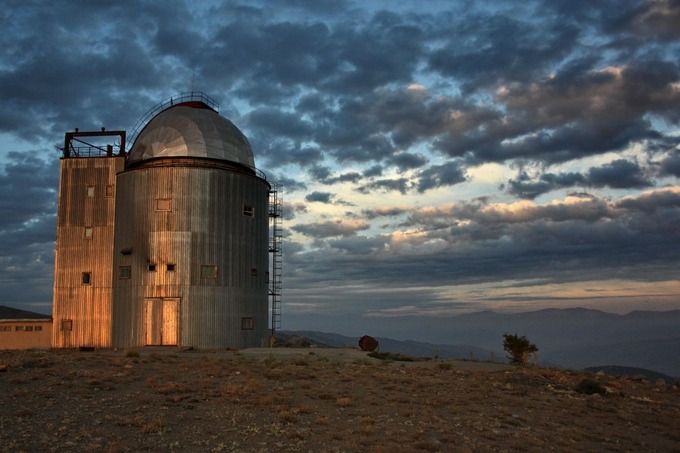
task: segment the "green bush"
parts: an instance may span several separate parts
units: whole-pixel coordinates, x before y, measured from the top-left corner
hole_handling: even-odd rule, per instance
[[[509,354],[508,357],[513,364],[521,365],[523,366],[528,364],[530,355],[538,351],[538,347],[529,341],[526,336],[520,336],[516,334],[512,335],[508,334],[503,334],[504,340],[503,346],[505,351]]]

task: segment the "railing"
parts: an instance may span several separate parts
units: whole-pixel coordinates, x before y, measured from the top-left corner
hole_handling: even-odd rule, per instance
[[[97,146],[70,146],[70,154],[74,157],[109,157],[114,155],[113,148],[109,150],[105,148]],[[62,152],[63,152],[63,148],[57,148]]]
[[[131,148],[139,133],[148,122],[148,121],[160,112],[176,104],[194,101],[203,103],[212,109],[219,113],[219,104],[205,93],[192,91],[178,94],[163,100],[159,103],[147,111],[135,124],[132,129],[132,132],[128,139],[128,151]]]

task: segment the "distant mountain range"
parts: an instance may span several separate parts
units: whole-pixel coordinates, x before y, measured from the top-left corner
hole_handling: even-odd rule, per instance
[[[374,335],[380,342],[380,350],[420,356],[462,359],[506,361],[506,356],[502,347],[504,333],[524,335],[539,348],[539,364],[576,369],[592,367],[612,366],[640,368],[654,371],[676,377],[680,376],[680,310],[660,312],[648,311],[635,311],[625,315],[620,315],[594,310],[577,308],[573,309],[549,309],[531,312],[506,314],[487,311],[435,319],[421,319],[423,332],[427,332],[430,338],[446,338],[446,341],[403,341]],[[282,332],[283,336],[299,335],[319,343],[335,347],[346,345],[357,346],[359,337],[312,331]]]

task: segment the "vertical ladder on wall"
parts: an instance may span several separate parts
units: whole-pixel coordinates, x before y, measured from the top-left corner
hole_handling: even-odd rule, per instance
[[[269,293],[271,308],[271,337],[274,338],[276,330],[280,328],[281,322],[281,299],[282,277],[282,233],[281,222],[282,208],[281,185],[274,183],[269,193],[269,212],[270,226],[269,249],[271,256],[271,267]]]

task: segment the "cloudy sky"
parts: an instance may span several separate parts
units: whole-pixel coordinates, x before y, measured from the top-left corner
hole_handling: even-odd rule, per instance
[[[0,304],[49,313],[51,307],[59,154],[55,148],[67,130],[130,129],[149,108],[179,92],[203,91],[220,103],[220,113],[233,121],[250,138],[258,167],[283,187],[285,214],[283,328],[327,330],[356,335],[357,325],[423,325],[423,320],[479,310],[514,311],[583,306],[621,313],[637,309],[666,310],[680,307],[680,5],[677,0],[413,1],[363,1],[309,0],[273,1],[55,1],[5,0],[0,11]]]

